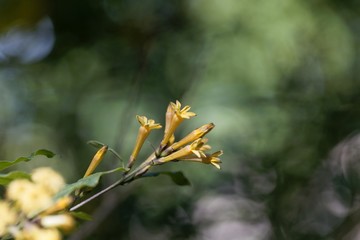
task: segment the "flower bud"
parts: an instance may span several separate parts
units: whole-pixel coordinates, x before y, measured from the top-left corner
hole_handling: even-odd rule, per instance
[[[108,149],[108,146],[105,145],[101,148],[100,148],[94,156],[85,174],[84,173],[84,177],[86,177],[92,174],[96,168],[100,163],[105,155]]]

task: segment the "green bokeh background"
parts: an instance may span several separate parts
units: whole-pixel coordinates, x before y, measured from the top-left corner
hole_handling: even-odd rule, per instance
[[[82,224],[68,239],[200,239],[214,240],[311,239],[357,239],[360,233],[358,201],[360,146],[360,81],[359,77],[360,2],[353,0],[320,0],[316,1],[276,0],[175,0],[171,1],[149,0],[52,1],[0,0],[0,158],[11,160],[40,148],[52,149],[57,155],[54,160],[40,159],[19,167],[26,170],[45,165],[53,166],[71,183],[82,176],[95,150],[85,143],[92,139],[106,143],[115,149],[126,159],[131,152],[137,133],[136,114],[145,115],[163,124],[167,104],[178,99],[184,104],[191,106],[197,117],[184,123],[176,132],[179,137],[210,121],[217,126],[209,135],[213,150],[224,149],[222,171],[207,165],[180,163],[169,164],[161,169],[184,172],[193,185],[184,187],[176,186],[165,176],[140,180],[110,193],[82,209],[94,215],[94,221]],[[161,139],[161,132],[153,134],[141,151],[144,158]],[[117,160],[108,155],[99,170],[110,169],[119,165]],[[110,175],[102,180],[102,188],[115,181]]]

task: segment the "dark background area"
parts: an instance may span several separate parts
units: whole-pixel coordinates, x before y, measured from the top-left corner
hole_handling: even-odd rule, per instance
[[[93,214],[94,221],[82,223],[68,239],[205,239],[209,240],[314,239],[360,239],[358,198],[360,158],[360,87],[359,70],[360,4],[356,1],[321,1],[271,0],[263,1],[215,0],[171,1],[149,0],[140,1],[120,0],[83,1],[13,0],[0,0],[0,159],[11,160],[44,147],[57,154],[54,160],[41,159],[19,166],[27,171],[37,166],[50,165],[63,174],[69,183],[81,177],[96,150],[85,143],[89,140],[94,139],[105,143],[117,150],[126,160],[131,152],[137,132],[136,114],[143,115],[163,123],[167,103],[177,99],[197,113],[197,117],[184,123],[177,131],[177,136],[182,136],[205,123],[214,122],[217,127],[208,135],[214,151],[224,149],[222,169],[218,170],[208,165],[194,164],[179,162],[165,165],[162,169],[182,171],[191,182],[191,186],[176,186],[165,176],[140,180],[115,190],[81,209]],[[161,140],[161,133],[154,133],[142,149],[141,156],[145,157]],[[108,155],[99,170],[106,170],[118,166],[119,161]],[[105,176],[99,189],[117,180],[111,176]]]

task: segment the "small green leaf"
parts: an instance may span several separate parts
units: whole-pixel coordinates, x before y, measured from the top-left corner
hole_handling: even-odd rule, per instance
[[[121,162],[122,164],[124,162],[122,157],[112,148],[107,149],[116,156],[115,157],[119,159]]]
[[[182,186],[191,185],[190,181],[185,177],[183,173],[178,171],[179,172],[167,172],[163,174],[165,174],[169,176],[170,176],[170,177],[174,183],[180,186]]]
[[[42,155],[48,157],[48,158],[52,158],[55,154],[52,152],[48,150],[44,149],[40,149],[35,152],[31,153],[29,157],[20,157],[13,161],[0,161],[0,171],[10,167],[21,162],[25,162],[29,161],[36,156]]]
[[[166,171],[162,172],[155,172],[147,173],[142,177],[153,177],[161,175],[161,174],[169,176],[173,182],[177,185],[182,186],[191,185],[190,181],[187,179],[183,173],[179,171],[177,172],[171,172]]]
[[[52,152],[48,150],[44,149],[41,149],[37,150],[34,154],[34,156],[42,155],[48,157],[46,158],[51,158],[55,156],[55,153]]]
[[[126,170],[123,168],[117,168],[112,170],[104,172],[98,172],[84,178],[79,179],[77,182],[70,184],[66,185],[63,189],[56,194],[54,198],[56,200],[69,195],[75,191],[78,190],[85,188],[93,188],[97,186],[101,177],[104,175],[112,173],[121,171],[123,172]]]
[[[91,140],[86,143],[94,147],[99,149],[100,148],[104,146],[105,146],[105,144],[101,142],[95,140]],[[108,150],[109,151],[113,154],[114,154],[116,158],[118,158],[121,162],[122,163],[124,162],[123,158],[112,148],[109,147]]]
[[[92,216],[86,213],[78,211],[79,212],[75,211],[72,211],[74,212],[70,212],[72,216],[73,215],[76,218],[87,221],[91,221],[92,220]]]
[[[12,180],[19,179],[30,179],[30,174],[20,171],[15,171],[5,174],[0,174],[0,185],[8,185]]]
[[[104,146],[105,144],[95,140],[91,140],[86,143],[96,148],[100,148]]]

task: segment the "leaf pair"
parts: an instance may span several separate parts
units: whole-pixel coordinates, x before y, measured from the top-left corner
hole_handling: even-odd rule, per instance
[[[13,161],[0,161],[0,171],[1,171],[13,166],[22,162],[27,162],[33,159],[34,157],[39,156],[46,156],[47,158],[51,158],[56,155],[52,152],[48,150],[44,149],[40,149],[30,154],[30,156],[26,157],[20,157]],[[20,171],[14,171],[4,174],[0,174],[0,185],[7,185],[12,181],[16,179],[24,178],[26,179],[30,179],[30,174]]]

